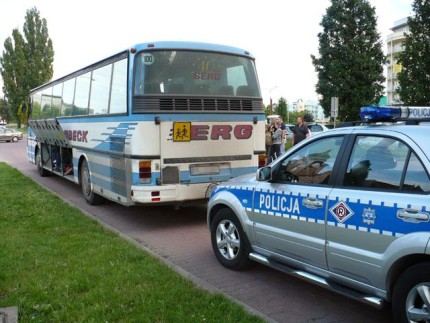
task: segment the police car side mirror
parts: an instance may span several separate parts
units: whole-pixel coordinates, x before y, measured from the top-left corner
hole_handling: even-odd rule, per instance
[[[272,179],[272,171],[271,167],[267,166],[269,167],[265,167],[258,169],[256,178],[257,178],[258,181],[268,181]]]

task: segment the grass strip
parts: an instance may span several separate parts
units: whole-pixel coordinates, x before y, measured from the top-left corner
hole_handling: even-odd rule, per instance
[[[198,288],[193,284],[136,246],[104,228],[94,220],[89,218],[54,195],[48,192],[15,169],[4,163],[0,163],[0,307],[18,306],[20,322],[257,322],[262,321],[258,317],[248,314],[242,307],[219,294],[213,294]]]

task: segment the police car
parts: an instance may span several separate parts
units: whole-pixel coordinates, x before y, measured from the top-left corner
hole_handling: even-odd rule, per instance
[[[256,174],[245,175],[219,185],[212,191],[208,206],[208,221],[213,251],[222,265],[235,271],[244,268],[252,260],[314,282],[379,307],[385,302],[391,302],[395,320],[402,322],[430,322],[430,127],[423,125],[430,120],[430,108],[386,107],[363,107],[360,113],[362,120],[373,124],[339,128],[323,132],[309,138],[291,149],[268,166],[258,170]]]

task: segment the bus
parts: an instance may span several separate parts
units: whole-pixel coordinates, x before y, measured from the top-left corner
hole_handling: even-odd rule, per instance
[[[92,205],[99,204],[108,199],[123,205],[181,204],[187,201],[205,200],[216,184],[246,173],[253,172],[264,163],[265,154],[264,131],[264,108],[255,65],[255,58],[246,50],[222,45],[191,42],[154,42],[140,44],[58,79],[31,90],[29,102],[29,122],[27,152],[29,162],[35,164],[41,177],[54,174],[79,184],[86,202]]]

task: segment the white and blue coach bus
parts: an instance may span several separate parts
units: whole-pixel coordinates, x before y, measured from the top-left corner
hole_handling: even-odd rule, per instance
[[[30,162],[36,164],[40,176],[56,174],[81,185],[84,197],[89,204],[99,204],[105,198],[124,205],[167,203],[176,204],[206,198],[214,184],[255,170],[264,163],[264,109],[253,56],[249,52],[237,48],[212,44],[187,42],[156,42],[140,44],[31,91],[27,154]]]

